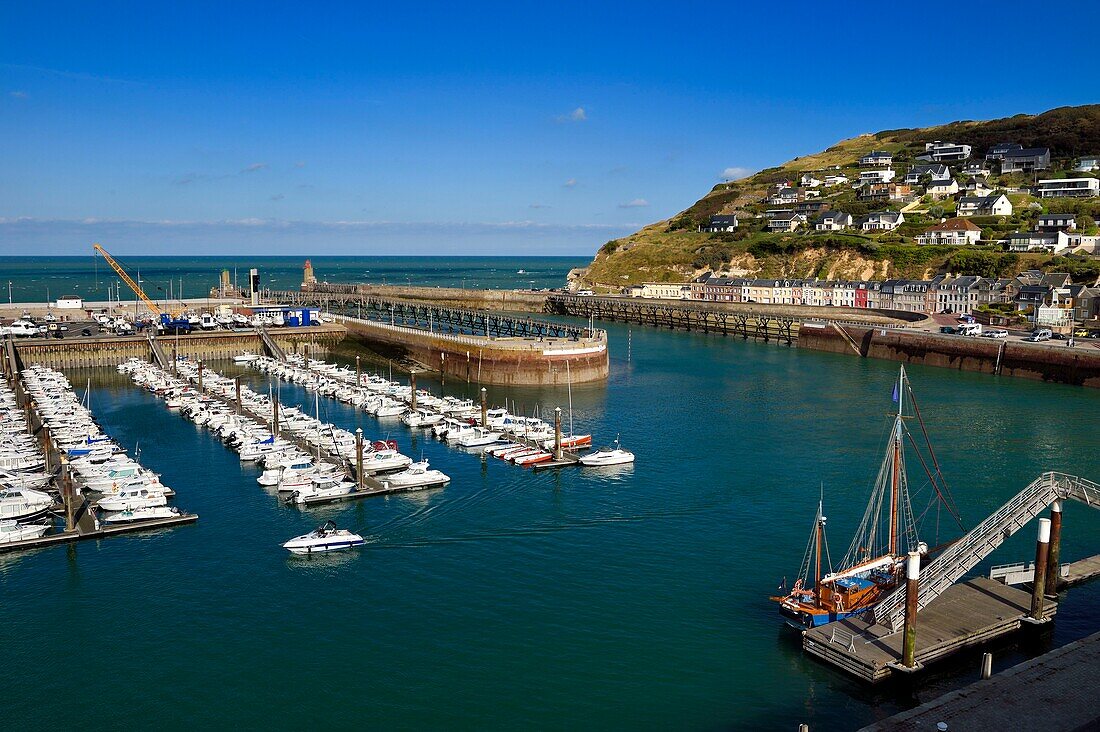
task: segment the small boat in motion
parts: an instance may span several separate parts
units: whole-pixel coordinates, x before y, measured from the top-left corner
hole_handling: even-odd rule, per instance
[[[294,554],[308,554],[344,550],[363,545],[365,541],[361,536],[344,529],[338,529],[334,521],[328,521],[316,529],[306,534],[290,539],[281,546]]]

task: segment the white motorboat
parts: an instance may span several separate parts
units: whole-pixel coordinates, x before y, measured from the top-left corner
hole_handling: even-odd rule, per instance
[[[0,470],[0,486],[8,486],[16,488],[41,489],[45,487],[51,479],[50,475],[44,472],[36,473],[29,473]]]
[[[584,456],[579,459],[579,463],[583,466],[591,467],[617,465],[633,463],[635,459],[634,454],[621,448],[617,438],[613,447],[605,447],[593,453]]]
[[[293,502],[299,505],[303,505],[312,502],[320,502],[326,499],[334,499],[352,492],[356,487],[355,483],[345,480],[340,476],[314,476],[309,484],[295,491],[291,496],[286,499],[287,503]]]
[[[428,461],[424,460],[411,464],[406,470],[385,476],[382,480],[392,487],[398,487],[410,490],[417,490],[430,487],[446,485],[450,480],[449,476],[438,470],[430,469]]]
[[[395,450],[389,449],[373,450],[369,455],[364,457],[363,466],[364,472],[368,474],[399,470],[407,467],[413,463],[411,458]]]
[[[175,507],[161,506],[147,506],[125,510],[109,516],[105,519],[105,523],[129,523],[140,521],[157,519],[174,518],[180,516],[179,509]]]
[[[114,494],[102,498],[96,505],[101,509],[108,511],[125,511],[140,508],[162,506],[167,505],[167,499],[161,486],[157,485],[139,486],[125,488]]]
[[[24,488],[9,488],[0,490],[0,520],[24,519],[43,516],[54,503],[53,499],[48,493]]]
[[[251,363],[260,358],[260,356],[245,350],[242,354],[232,357],[235,364],[246,364]]]
[[[502,438],[502,433],[482,427],[475,427],[471,432],[463,435],[456,441],[459,446],[471,448],[474,447],[481,447],[498,442]]]
[[[5,520],[0,522],[0,544],[30,539],[38,538],[45,534],[49,527],[48,525],[31,523],[27,524],[20,523],[14,520]]]
[[[344,529],[337,528],[335,522],[329,521],[316,529],[306,534],[290,539],[281,546],[294,554],[307,554],[345,550],[366,544],[364,539],[359,535]]]

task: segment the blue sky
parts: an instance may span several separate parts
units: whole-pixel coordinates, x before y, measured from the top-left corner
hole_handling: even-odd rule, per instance
[[[748,172],[814,151],[861,132],[1007,115],[1099,101],[1092,73],[1045,72],[1045,54],[1057,50],[1060,69],[1094,67],[1096,46],[1070,29],[1100,27],[1100,3],[1069,1],[1052,9],[1035,3],[932,3],[896,7],[882,3],[478,4],[445,3],[0,3],[0,254],[85,254],[96,239],[117,253],[426,254],[591,254],[605,241],[686,208],[730,169]]]

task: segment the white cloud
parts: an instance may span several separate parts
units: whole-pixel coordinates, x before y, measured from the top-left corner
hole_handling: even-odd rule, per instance
[[[628,202],[619,204],[619,208],[637,208],[648,207],[650,204],[646,199],[642,198],[637,198]]]
[[[582,107],[578,107],[567,114],[558,115],[555,119],[559,122],[581,122],[588,120],[586,110]]]
[[[568,188],[574,188],[577,184],[577,180],[574,178],[569,178],[562,186]]]
[[[266,163],[258,162],[249,165],[244,168],[239,172],[244,173],[251,173],[260,171],[266,169],[269,165]]]
[[[21,90],[15,90],[9,92],[9,96],[18,99],[26,99],[28,96],[28,92]]]
[[[754,172],[747,167],[733,166],[723,170],[719,177],[722,180],[734,180],[746,177],[750,175]]]

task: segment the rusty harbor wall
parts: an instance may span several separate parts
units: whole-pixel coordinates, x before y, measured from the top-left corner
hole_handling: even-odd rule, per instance
[[[110,336],[85,338],[77,336],[63,339],[27,339],[14,341],[15,349],[23,366],[39,364],[55,368],[69,368],[115,366],[131,358],[151,359],[149,339],[143,335],[129,336]],[[263,354],[263,345],[260,336],[253,331],[243,332],[228,332],[222,331],[176,336],[161,336],[157,340],[165,355],[170,358],[174,348],[178,348],[178,355],[207,360],[227,359],[246,351]],[[288,353],[298,352],[322,355],[346,337],[346,329],[337,325],[322,325],[314,327],[275,329],[269,331],[278,345]]]
[[[809,328],[805,323],[799,332],[798,347],[821,351],[991,374],[1073,385],[1100,388],[1100,351],[1085,342],[1071,349],[1061,342],[1056,345],[1023,343],[1011,340],[911,332],[897,330],[821,324]]]
[[[610,371],[606,338],[573,341],[561,339],[497,338],[430,333],[423,330],[338,316],[339,321],[347,328],[350,341],[361,341],[373,349],[391,354],[396,358],[408,358],[431,370],[472,383],[507,385],[561,385],[606,380]]]

